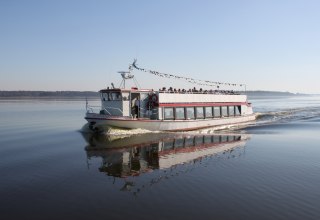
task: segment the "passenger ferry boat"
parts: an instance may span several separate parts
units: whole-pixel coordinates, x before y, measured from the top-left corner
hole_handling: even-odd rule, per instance
[[[164,88],[157,91],[150,89],[144,89],[133,87],[129,89],[125,88],[125,82],[129,79],[135,79],[131,72],[132,68],[136,67],[135,62],[129,68],[129,72],[120,72],[123,78],[122,84],[124,88],[109,88],[100,90],[101,106],[99,113],[95,113],[92,107],[87,105],[87,112],[85,118],[88,121],[90,129],[97,131],[105,130],[113,127],[117,128],[134,129],[144,129],[152,131],[185,131],[227,125],[237,125],[256,120],[256,117],[252,109],[251,103],[248,102],[247,96],[230,91],[193,89],[185,90],[179,90],[171,88],[168,89]],[[154,74],[155,71],[150,71]]]

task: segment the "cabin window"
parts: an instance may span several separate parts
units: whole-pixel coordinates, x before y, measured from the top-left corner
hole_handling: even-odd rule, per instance
[[[241,113],[241,106],[235,106],[235,115],[239,116]]]
[[[226,106],[222,106],[221,108],[222,112],[221,110],[222,114],[223,117],[228,117],[228,107]]]
[[[214,107],[214,117],[218,117],[217,118],[221,117],[221,109],[220,108],[222,107]]]
[[[164,119],[174,119],[174,113],[173,108],[164,108]]]
[[[121,93],[119,92],[105,92],[107,93],[102,93],[101,96],[102,100],[105,101],[121,101],[122,99]]]
[[[205,117],[208,118],[212,118],[213,116],[212,111],[212,107],[205,107]]]
[[[185,112],[183,107],[177,107],[176,109],[175,107],[176,116],[175,114],[175,119],[181,120],[185,119]]]
[[[195,117],[194,107],[187,107],[186,109],[186,113],[187,119],[194,119]]]
[[[109,94],[110,93],[102,93],[101,96],[102,100],[105,101],[110,101]]]
[[[234,116],[235,114],[235,106],[229,106],[228,109],[229,116]]]
[[[112,92],[112,94],[111,92],[109,96],[112,101],[121,101],[122,100],[121,95],[121,93],[117,92]]]
[[[202,107],[196,107],[196,117],[200,119],[203,119],[204,117],[204,108]]]

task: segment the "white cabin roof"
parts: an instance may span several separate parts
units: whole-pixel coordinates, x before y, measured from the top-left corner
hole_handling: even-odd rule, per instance
[[[217,102],[221,103],[226,102],[226,103],[239,102],[246,102],[247,100],[247,96],[245,95],[238,95],[210,94],[197,94],[177,93],[159,93],[159,103],[195,103],[193,102],[200,103],[198,102],[204,103],[208,103]]]

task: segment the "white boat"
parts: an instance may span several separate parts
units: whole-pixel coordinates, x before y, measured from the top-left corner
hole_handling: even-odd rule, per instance
[[[133,87],[129,89],[125,88],[125,84],[125,80],[134,78],[130,71],[128,72],[120,72],[123,78],[122,84],[124,88],[109,88],[100,90],[101,107],[99,112],[94,112],[90,106],[87,106],[87,112],[85,118],[89,123],[89,127],[93,130],[99,131],[109,129],[110,127],[130,129],[143,129],[153,131],[183,131],[200,129],[218,126],[227,126],[238,125],[254,121],[256,117],[252,109],[251,103],[248,102],[246,95],[230,91],[193,89],[186,90],[168,89],[163,88],[157,91],[152,89],[144,89]],[[132,66],[128,68],[131,70]]]

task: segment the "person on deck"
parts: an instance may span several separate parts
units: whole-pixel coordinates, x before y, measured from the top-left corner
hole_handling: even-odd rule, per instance
[[[136,118],[139,118],[140,106],[140,100],[137,98],[135,101],[134,105],[135,109],[135,112]]]

